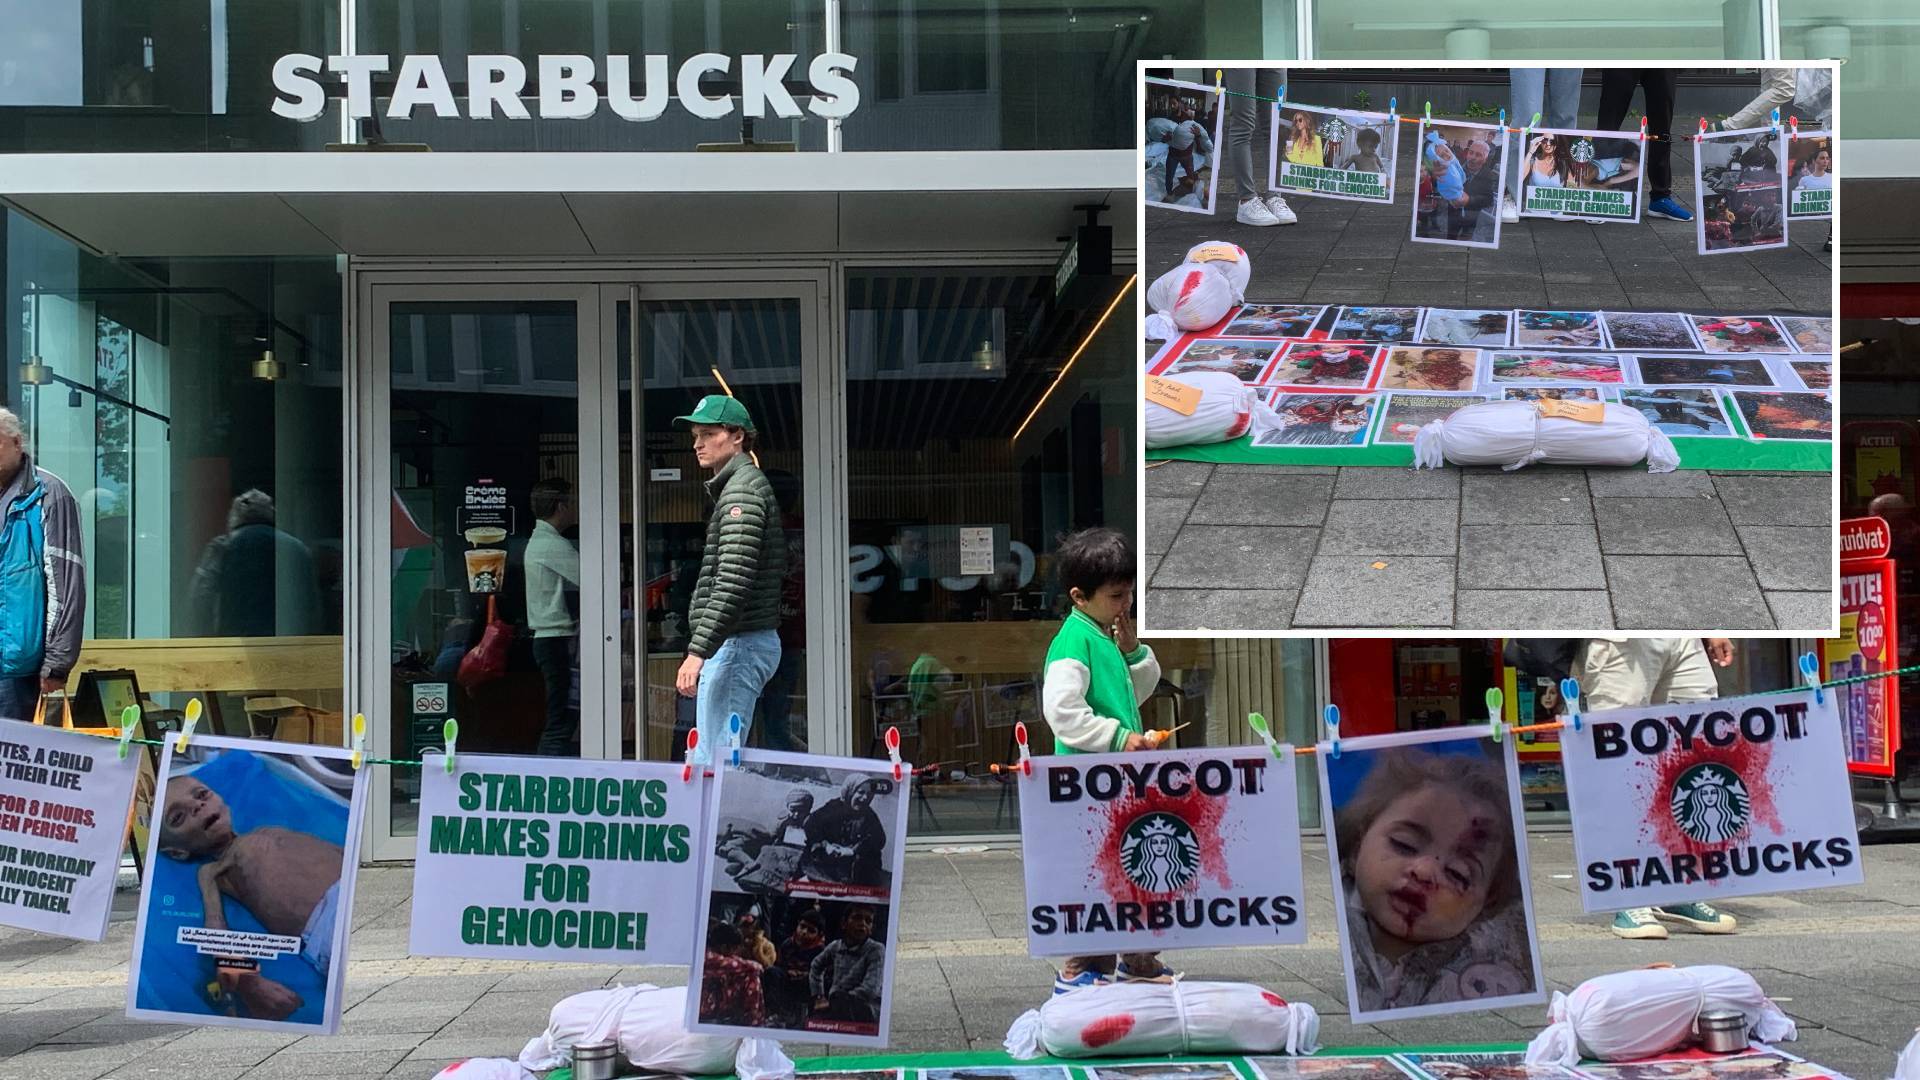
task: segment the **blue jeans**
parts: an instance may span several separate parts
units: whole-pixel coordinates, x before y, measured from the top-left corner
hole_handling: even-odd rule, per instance
[[[1507,123],[1513,128],[1527,128],[1536,112],[1542,114],[1539,127],[1551,129],[1577,129],[1583,69],[1512,68],[1510,72],[1510,102]],[[1517,199],[1518,174],[1527,150],[1518,144],[1519,136],[1515,135],[1509,145],[1506,165],[1508,194]]]
[[[699,763],[713,763],[725,744],[730,716],[739,715],[742,723],[741,741],[743,746],[754,718],[756,702],[781,661],[782,649],[776,630],[762,630],[731,636],[704,662],[699,676],[696,703],[696,721],[700,735],[695,757]]]
[[[40,688],[38,676],[32,675],[23,677],[0,677],[0,718],[26,722],[32,720],[39,700]]]

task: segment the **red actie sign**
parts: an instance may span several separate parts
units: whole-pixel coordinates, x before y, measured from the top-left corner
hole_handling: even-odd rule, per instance
[[[1889,524],[1882,518],[1876,516],[1841,520],[1840,526],[1840,556],[1843,561],[1886,558],[1890,552],[1891,534]]]

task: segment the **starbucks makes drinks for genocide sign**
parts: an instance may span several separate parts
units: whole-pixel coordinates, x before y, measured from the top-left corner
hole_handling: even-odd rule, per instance
[[[577,962],[686,964],[692,956],[703,778],[683,779],[680,765],[460,754],[450,775],[441,756],[429,754],[423,772],[409,953],[418,955]]]
[[[1039,758],[1019,784],[1030,955],[1041,956],[1302,942],[1306,941],[1293,754],[1250,748],[1070,755]]]
[[[1566,730],[1562,748],[1584,910],[1596,912],[1862,883],[1863,878],[1835,694],[1829,689],[1820,700],[1811,691],[1654,706],[1583,715],[1581,732]]]

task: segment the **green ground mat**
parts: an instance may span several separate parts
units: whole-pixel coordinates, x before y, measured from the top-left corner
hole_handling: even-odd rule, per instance
[[[1157,448],[1146,451],[1147,460],[1185,460],[1217,463],[1316,466],[1412,466],[1412,445],[1341,447],[1313,446],[1253,447],[1251,435],[1230,442],[1182,447]],[[1814,441],[1754,441],[1732,438],[1673,437],[1672,441],[1681,459],[1680,469],[1832,472],[1834,444]]]

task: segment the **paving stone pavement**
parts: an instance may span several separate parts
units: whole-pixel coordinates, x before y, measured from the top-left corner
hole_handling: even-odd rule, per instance
[[[451,1060],[472,1056],[513,1056],[542,1026],[552,1004],[576,992],[621,983],[684,984],[685,969],[486,962],[407,957],[411,872],[405,867],[363,868],[357,886],[342,1034],[325,1038],[137,1023],[123,1016],[134,892],[125,890],[105,943],[83,943],[0,928],[0,1080],[255,1080],[388,1077],[426,1080]],[[1551,989],[1563,991],[1598,974],[1656,962],[1729,964],[1750,970],[1800,1026],[1801,1038],[1787,1048],[1859,1080],[1884,1080],[1920,1015],[1920,845],[1865,848],[1865,886],[1729,901],[1722,905],[1743,923],[1732,937],[1675,933],[1671,941],[1621,941],[1609,935],[1606,916],[1581,914],[1572,876],[1575,861],[1568,833],[1548,831],[1530,836],[1530,862],[1544,967]],[[962,854],[910,853],[906,860],[892,1043],[903,1052],[997,1048],[1011,1020],[1047,996],[1053,972],[1048,962],[1026,956],[1020,853],[1010,844]],[[1348,1018],[1324,844],[1312,836],[1305,841],[1307,946],[1168,953],[1169,962],[1192,978],[1252,981],[1321,1010],[1323,1043],[1387,1047],[1436,1042],[1525,1041],[1542,1025],[1545,1008],[1518,1008],[1432,1020],[1355,1025]],[[789,1045],[796,1057],[826,1054],[826,1048]]]
[[[1513,473],[1477,468],[1416,471],[1384,467],[1294,467],[1170,461],[1148,467],[1144,548],[1150,556],[1140,624],[1150,630],[1277,630],[1293,628],[1446,628],[1514,633],[1528,629],[1674,631],[1783,630],[1819,637],[1830,631],[1833,537],[1831,480],[1827,474],[1688,471],[1653,477],[1639,470],[1534,467]]]
[[[1638,469],[1442,469],[1234,466],[1171,462],[1148,471],[1145,542],[1148,583],[1141,624],[1155,630],[1427,627],[1469,630],[1830,630],[1832,495],[1830,475],[1684,471],[1653,477]],[[1235,223],[1233,181],[1223,178],[1214,217],[1149,209],[1144,259],[1147,281],[1175,265],[1192,243],[1228,239],[1249,251],[1251,301],[1567,308],[1831,315],[1832,266],[1826,222],[1795,223],[1792,248],[1748,255],[1697,255],[1693,224],[1648,218],[1638,226],[1529,219],[1503,227],[1498,250],[1456,249],[1411,242],[1407,201],[1388,206],[1304,197],[1291,198],[1298,225],[1261,228]],[[1681,201],[1693,205],[1691,145],[1675,146],[1673,169]],[[1413,157],[1403,136],[1396,190],[1410,191]],[[1254,143],[1256,177],[1266,175],[1265,115]]]

